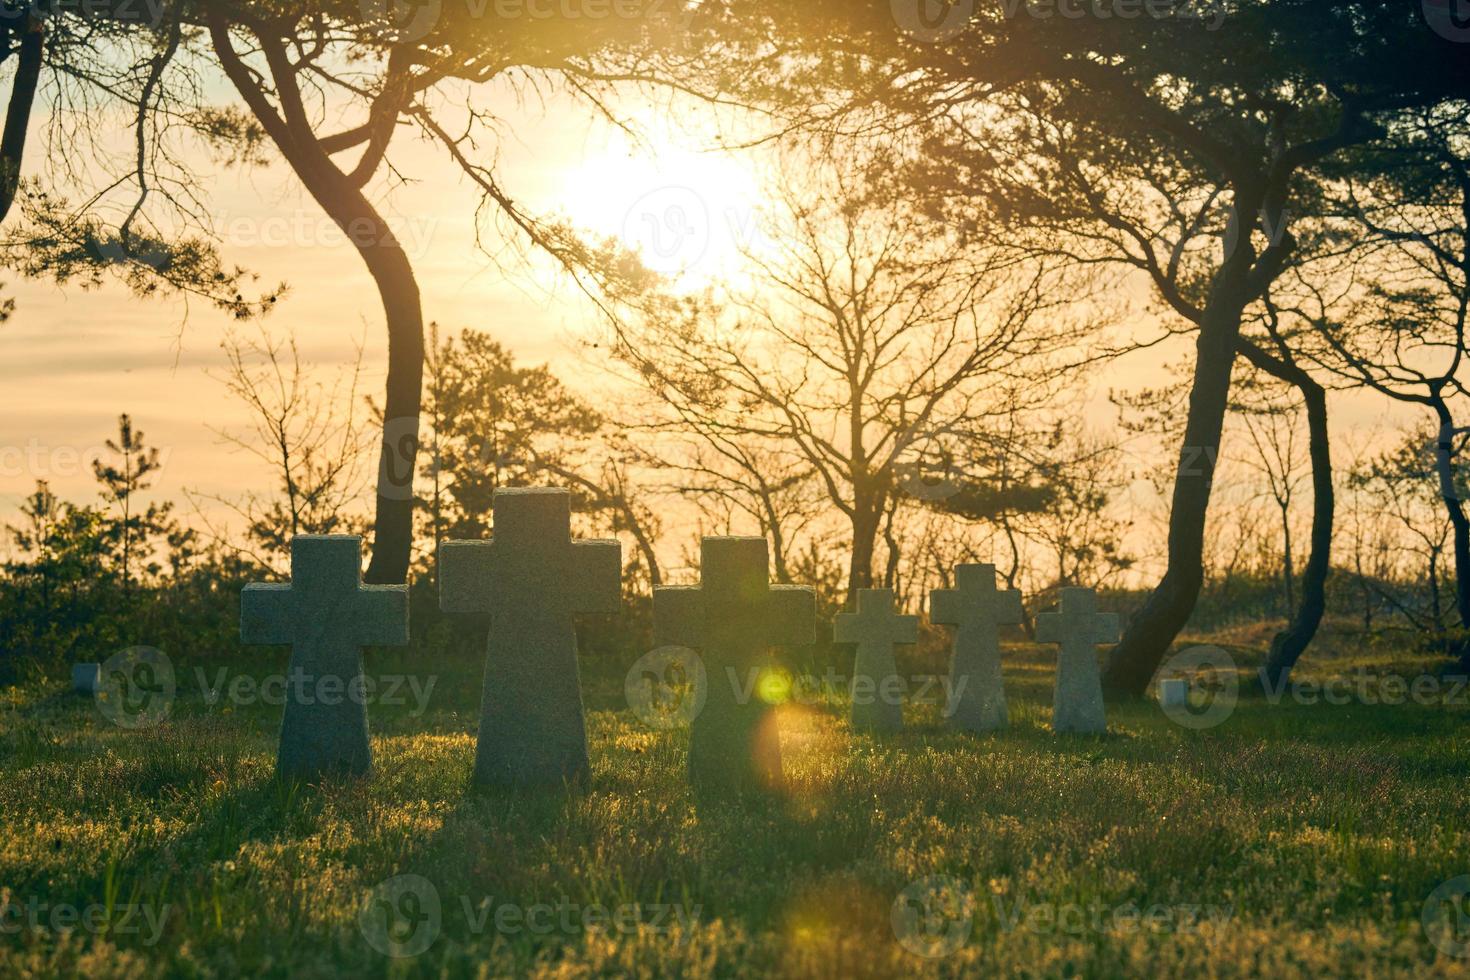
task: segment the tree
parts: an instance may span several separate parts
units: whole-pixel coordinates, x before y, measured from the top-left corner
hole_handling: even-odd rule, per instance
[[[102,497],[116,512],[108,527],[108,536],[118,546],[120,580],[125,594],[132,584],[132,565],[135,552],[148,547],[150,536],[168,530],[169,504],[150,504],[139,513],[135,496],[151,487],[151,476],[161,468],[159,449],[147,446],[142,430],[136,430],[129,415],[123,412],[118,418],[118,437],[109,439],[104,444],[118,459],[114,462],[93,459],[94,475],[103,488]]]
[[[1349,291],[1331,311],[1315,318],[1318,360],[1338,375],[1392,399],[1426,409],[1434,421],[1433,458],[1440,499],[1451,528],[1455,569],[1455,602],[1461,622],[1470,623],[1470,519],[1455,480],[1467,429],[1456,424],[1455,401],[1467,391],[1460,375],[1465,362],[1467,321],[1470,317],[1470,133],[1463,104],[1417,113],[1402,122],[1403,137],[1390,145],[1363,152],[1372,163],[1366,175],[1349,180],[1341,202],[1343,217],[1358,231],[1347,247],[1350,262],[1324,260],[1329,272],[1367,284]],[[1470,642],[1453,651],[1462,669],[1470,673]]]
[[[369,444],[359,412],[362,348],[359,344],[354,362],[327,382],[314,377],[313,367],[303,361],[294,337],[278,338],[261,327],[250,338],[232,332],[220,342],[228,366],[219,381],[248,411],[249,422],[246,431],[214,430],[224,442],[256,458],[277,484],[270,494],[247,493],[242,499],[213,498],[244,520],[244,550],[261,566],[278,566],[289,557],[291,539],[300,534],[359,533],[364,522],[356,510],[365,488],[362,470]],[[221,531],[215,536],[222,541],[230,536]]]
[[[722,459],[732,481],[749,487],[751,475],[774,472],[752,450],[788,461],[776,473],[810,472],[824,499],[842,514],[848,558],[847,595],[873,586],[879,534],[899,495],[903,464],[922,444],[951,445],[1007,409],[1009,397],[1042,369],[1039,314],[1061,305],[1047,291],[1055,282],[1044,265],[1020,263],[1005,251],[914,210],[889,175],[894,160],[884,151],[865,147],[861,153],[835,158],[800,177],[790,163],[772,194],[778,205],[765,219],[764,247],[744,250],[754,281],[748,289],[729,287],[721,300],[698,299],[619,335],[618,354],[651,393],[650,412],[664,406],[654,430],[693,436],[711,461]]]
[[[423,314],[414,269],[379,207],[368,197],[369,184],[385,169],[389,145],[406,122],[437,144],[483,194],[483,208],[506,219],[514,237],[549,255],[597,300],[645,288],[645,278],[620,261],[615,249],[587,246],[566,224],[539,220],[520,207],[498,181],[492,164],[478,158],[481,142],[498,139],[497,120],[465,94],[463,104],[449,110],[428,95],[466,92],[499,77],[518,73],[533,82],[558,83],[610,115],[598,94],[598,80],[586,77],[572,60],[624,45],[637,49],[660,43],[667,25],[659,0],[646,0],[614,17],[560,19],[485,17],[482,9],[449,5],[415,9],[408,24],[396,24],[390,8],[346,2],[283,6],[270,2],[210,3],[194,14],[207,26],[212,51],[240,98],[310,194],[353,243],[377,286],[386,321],[389,349],[372,557],[364,578],[370,582],[399,582],[406,577],[412,553],[414,493],[424,359]],[[333,99],[358,106],[364,121],[339,130]],[[338,158],[355,151],[357,159],[343,164]]]
[[[1309,0],[1273,0],[1214,9],[1215,24],[1189,16],[1193,5],[1171,8],[1174,16],[1122,17],[1109,4],[1082,18],[1010,17],[1006,5],[954,5],[938,25],[892,15],[901,8],[882,3],[803,5],[785,15],[731,1],[708,12],[730,48],[741,52],[751,98],[778,102],[784,124],[851,131],[922,131],[927,161],[913,184],[961,223],[1028,230],[1038,250],[1088,267],[1119,266],[1139,273],[1196,344],[1187,415],[1171,495],[1166,572],[1109,657],[1104,683],[1115,693],[1141,694],[1193,607],[1202,584],[1203,531],[1242,322],[1299,250],[1295,216],[1315,210],[1326,161],[1344,148],[1382,137],[1397,112],[1456,98],[1470,73],[1459,47],[1425,28],[1415,7],[1359,2],[1323,5]]]

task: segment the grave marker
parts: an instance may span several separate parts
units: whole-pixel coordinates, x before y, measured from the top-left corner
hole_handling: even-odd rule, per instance
[[[409,643],[407,585],[363,585],[361,581],[361,537],[346,535],[298,535],[291,541],[291,580],[289,584],[248,583],[241,592],[241,641],[246,644],[287,645],[292,646],[277,764],[278,776],[311,779],[330,774],[363,775],[372,769],[361,646],[401,646]]]
[[[1055,683],[1053,729],[1058,732],[1100,734],[1106,731],[1105,709],[1096,649],[1097,644],[1118,642],[1121,624],[1116,613],[1097,613],[1095,592],[1088,588],[1067,587],[1062,589],[1058,611],[1040,614],[1036,618],[1036,638],[1038,642],[1060,644]]]
[[[901,688],[898,684],[894,648],[895,644],[910,644],[918,642],[918,616],[896,614],[894,607],[894,594],[892,589],[862,589],[857,592],[855,612],[839,614],[834,620],[834,642],[857,644],[851,690],[852,699],[851,722],[853,729],[880,732],[895,732],[902,728]]]
[[[582,779],[589,767],[584,713],[580,690],[574,617],[581,614],[618,612],[621,596],[621,545],[615,540],[571,540],[569,490],[553,488],[507,488],[495,490],[492,505],[494,528],[491,540],[443,542],[439,558],[440,605],[445,613],[488,615],[489,625],[474,779],[477,784],[505,786],[556,786]]]
[[[1006,728],[1008,720],[999,643],[999,626],[1019,624],[1023,617],[1021,593],[1014,589],[997,589],[995,565],[989,564],[962,564],[956,567],[955,589],[932,590],[930,604],[932,623],[955,626],[954,650],[951,671],[951,690],[956,701],[948,724],[957,729],[974,733]]]
[[[754,680],[758,669],[767,664],[769,647],[810,644],[814,641],[815,602],[812,588],[769,584],[767,543],[763,537],[704,537],[701,547],[701,585],[696,587],[659,587],[654,594],[654,642],[700,649],[706,668],[709,686],[704,707],[692,721],[689,754],[690,782],[698,789],[744,791],[778,789],[783,783],[777,716],[761,698]]]

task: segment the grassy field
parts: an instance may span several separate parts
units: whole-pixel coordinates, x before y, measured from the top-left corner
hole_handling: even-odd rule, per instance
[[[372,708],[377,773],[366,783],[284,787],[271,778],[278,707],[205,700],[195,668],[261,676],[285,663],[269,652],[236,662],[176,663],[180,693],[167,722],[135,731],[116,726],[59,680],[8,689],[0,716],[0,886],[4,891],[0,975],[508,976],[593,974],[855,976],[929,975],[1164,976],[1470,976],[1470,949],[1424,926],[1426,902],[1441,884],[1470,873],[1470,710],[1467,706],[1243,699],[1224,723],[1200,730],[1173,723],[1153,701],[1111,706],[1107,737],[1061,738],[1049,733],[1049,657],[1024,648],[1008,652],[1012,729],[983,739],[946,734],[933,705],[910,710],[905,734],[879,739],[852,735],[837,701],[782,707],[789,791],[777,800],[697,806],[683,779],[684,731],[650,731],[625,708],[620,670],[589,668],[585,677],[593,766],[591,784],[569,793],[511,796],[469,790],[480,666],[471,659],[437,666],[426,712],[409,703]],[[1335,657],[1316,677],[1419,671],[1421,665]],[[369,673],[428,672],[410,656],[369,653]]]

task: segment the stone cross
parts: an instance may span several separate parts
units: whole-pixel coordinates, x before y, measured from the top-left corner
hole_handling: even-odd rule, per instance
[[[956,567],[956,588],[931,591],[930,610],[932,623],[956,627],[951,674],[950,696],[956,700],[948,724],[957,729],[974,733],[1006,728],[1008,720],[998,634],[1000,626],[1019,624],[1023,617],[1020,591],[1013,589],[997,590],[995,565],[990,564],[962,564]]]
[[[583,778],[589,766],[583,705],[580,691],[574,617],[581,614],[618,612],[621,596],[621,546],[616,540],[572,540],[570,534],[570,491],[554,488],[498,488],[492,497],[493,535],[489,541],[444,541],[439,557],[440,606],[447,613],[487,615],[489,627],[474,778],[477,785],[557,787]]]
[[[895,732],[902,728],[902,697],[893,648],[897,644],[910,644],[918,642],[918,616],[896,614],[894,607],[894,592],[890,589],[862,589],[857,591],[855,612],[841,614],[834,618],[834,640],[838,643],[851,643],[857,645],[852,684],[851,724],[854,729],[879,732]]]
[[[1064,587],[1061,592],[1058,612],[1039,614],[1036,618],[1036,641],[1060,644],[1055,684],[1053,729],[1058,732],[1100,734],[1106,731],[1105,710],[1096,648],[1097,644],[1118,642],[1121,624],[1116,613],[1097,613],[1095,592],[1090,588]]]
[[[248,583],[241,592],[241,641],[246,644],[292,645],[276,772],[283,778],[315,779],[328,774],[365,775],[372,767],[361,651],[362,646],[403,646],[409,642],[407,585],[363,585],[361,581],[361,537],[353,535],[298,535],[291,541],[291,580],[289,584]]]
[[[768,648],[780,645],[805,645],[815,641],[815,602],[812,588],[769,585],[767,542],[761,537],[704,537],[701,546],[701,585],[696,587],[661,587],[654,590],[654,642],[700,649],[704,660],[709,685],[704,707],[692,721],[689,754],[690,781],[697,791],[760,791],[780,788],[783,782],[777,717],[758,694],[757,670],[768,663]]]

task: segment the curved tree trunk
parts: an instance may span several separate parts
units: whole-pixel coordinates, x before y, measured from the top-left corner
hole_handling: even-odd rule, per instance
[[[1203,581],[1203,537],[1212,481],[1219,449],[1243,311],[1246,304],[1246,289],[1244,281],[1219,282],[1200,322],[1187,422],[1176,472],[1169,523],[1166,573],[1141,610],[1133,616],[1119,644],[1110,653],[1103,677],[1104,688],[1114,695],[1141,696],[1173,641],[1192,613]],[[1244,279],[1244,269],[1235,274],[1228,263],[1221,273],[1221,279]]]
[[[1308,425],[1313,494],[1313,516],[1308,560],[1302,574],[1300,599],[1293,609],[1287,626],[1272,638],[1262,680],[1274,689],[1287,679],[1292,669],[1315,635],[1325,610],[1325,585],[1329,574],[1335,504],[1325,391],[1307,372],[1295,364],[1272,357],[1247,342],[1241,341],[1241,351],[1256,367],[1296,387],[1302,393]]]
[[[28,15],[20,29],[16,69],[2,136],[0,136],[0,223],[8,215],[17,194],[31,114],[37,90],[44,52],[44,31],[42,21]]]
[[[362,177],[341,171],[323,149],[307,119],[294,67],[279,38],[253,24],[249,28],[260,43],[281,110],[272,105],[262,85],[235,53],[224,16],[213,10],[209,18],[212,44],[228,77],[317,203],[339,227],[357,249],[376,284],[385,314],[389,349],[372,555],[363,580],[377,584],[406,582],[413,539],[413,480],[416,466],[424,359],[424,327],[419,290],[408,257],[386,222],[361,190]]]
[[[1455,564],[1455,602],[1460,621],[1460,631],[1452,646],[1452,653],[1457,658],[1459,671],[1470,672],[1470,643],[1464,632],[1470,629],[1470,521],[1454,481],[1454,439],[1456,432],[1450,411],[1441,393],[1436,390],[1431,397],[1431,404],[1440,425],[1435,447],[1435,466],[1440,485],[1440,494],[1451,523]]]

